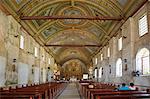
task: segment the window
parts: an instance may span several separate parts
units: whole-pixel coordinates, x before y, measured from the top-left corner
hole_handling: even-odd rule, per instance
[[[103,54],[101,54],[101,61],[103,61]]]
[[[94,73],[95,78],[97,78],[97,68],[96,70],[95,68]]]
[[[146,14],[140,18],[139,21],[139,35],[142,36],[147,33],[148,33],[148,28],[147,15]]]
[[[110,57],[110,48],[108,46],[107,51],[107,57]]]
[[[42,56],[42,60],[44,61],[45,60],[45,56],[43,54]]]
[[[118,49],[119,51],[122,50],[122,37],[118,39]]]
[[[48,63],[50,64],[51,63],[51,59],[49,57]]]
[[[38,57],[38,48],[36,47],[35,46],[34,51],[35,57]]]
[[[150,63],[149,58],[150,60],[149,54],[150,56],[149,50],[147,48],[143,48],[137,53],[136,58],[136,70],[141,72],[143,75],[150,74]]]
[[[116,77],[121,77],[122,75],[122,62],[121,58],[119,58],[116,63]]]
[[[23,49],[24,49],[24,38],[21,34],[20,39],[20,48]]]
[[[103,77],[102,76],[102,67],[100,67],[99,72],[99,78]]]

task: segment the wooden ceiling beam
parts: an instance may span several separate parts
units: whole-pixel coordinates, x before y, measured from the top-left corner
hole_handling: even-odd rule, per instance
[[[101,47],[101,45],[44,45],[47,47]]]
[[[19,18],[22,20],[56,20],[60,19],[58,20],[69,19],[73,19],[88,20],[109,20],[120,21],[124,18],[120,17],[112,17],[108,16],[110,17],[106,16],[23,16]]]
[[[9,11],[8,11],[2,3],[2,1],[0,1],[0,10],[6,14],[6,15],[10,15]]]

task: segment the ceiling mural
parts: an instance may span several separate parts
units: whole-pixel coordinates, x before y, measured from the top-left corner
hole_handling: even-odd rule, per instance
[[[90,51],[89,53],[85,48],[66,48],[68,49],[64,48],[63,49],[59,49],[59,53],[60,53],[57,57],[57,61],[61,64],[62,64],[66,61],[73,59],[78,59],[85,63],[87,65],[90,60],[89,55],[90,55]]]
[[[54,26],[50,26],[50,27],[42,32],[42,33],[45,39],[46,38],[47,38],[51,35],[55,33],[60,31],[60,28],[58,28]]]
[[[67,61],[74,59],[78,59],[86,64],[90,64],[92,58],[98,51],[101,47],[105,46],[112,36],[116,35],[116,31],[120,28],[124,21],[130,17],[141,5],[141,4],[145,2],[147,0],[1,0],[3,5],[9,12],[9,13],[13,15],[21,25],[23,27],[27,30],[29,31],[30,35],[32,35],[36,40],[37,41],[44,46],[46,50],[53,54],[53,55],[58,63],[62,64],[66,62]],[[44,17],[44,16],[54,17],[56,18],[55,19],[42,19],[22,20],[21,18],[26,16],[32,18],[35,16]],[[92,17],[96,18],[99,17],[115,18],[117,20],[90,20],[87,18]],[[99,45],[94,47],[84,46],[79,47],[61,46],[61,45]],[[65,16],[73,17],[77,17],[77,19],[56,19],[57,18],[60,18]],[[88,19],[78,19],[80,17],[85,17]],[[51,46],[53,45],[58,45],[60,46]],[[61,55],[62,57],[59,56]]]
[[[67,8],[62,10],[62,12],[60,12],[60,15],[69,16],[80,16],[85,15],[84,12],[79,9],[75,7],[69,7]],[[70,19],[66,19],[59,22],[62,24],[70,27],[74,26],[73,27],[77,25],[81,25],[86,22],[85,20],[81,20],[77,19],[74,20]]]
[[[118,1],[122,6],[126,6],[124,5],[126,4],[128,0],[118,0]]]

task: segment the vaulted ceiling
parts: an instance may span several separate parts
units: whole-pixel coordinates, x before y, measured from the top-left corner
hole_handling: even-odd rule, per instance
[[[51,53],[55,58],[58,63],[62,64],[69,60],[74,59],[78,59],[86,64],[90,63],[92,58],[101,48],[101,47],[105,46],[112,36],[116,35],[118,29],[120,28],[124,21],[134,14],[144,2],[148,1],[146,0],[1,0],[2,5],[7,9],[9,13],[13,15],[22,26],[23,27],[27,30],[30,35],[40,44],[45,47],[45,49]],[[118,18],[122,18],[120,21],[116,20],[102,20],[70,19],[55,19],[47,20],[43,19],[27,20],[20,20],[22,19],[20,18],[26,16],[88,16],[97,17],[101,16]],[[44,46],[47,45],[98,45],[97,47],[93,46],[94,47],[84,46],[80,47],[60,46]]]

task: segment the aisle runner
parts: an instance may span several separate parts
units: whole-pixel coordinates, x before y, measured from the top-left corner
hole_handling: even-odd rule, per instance
[[[80,99],[80,97],[75,83],[70,83],[62,93],[58,98],[59,99]]]

